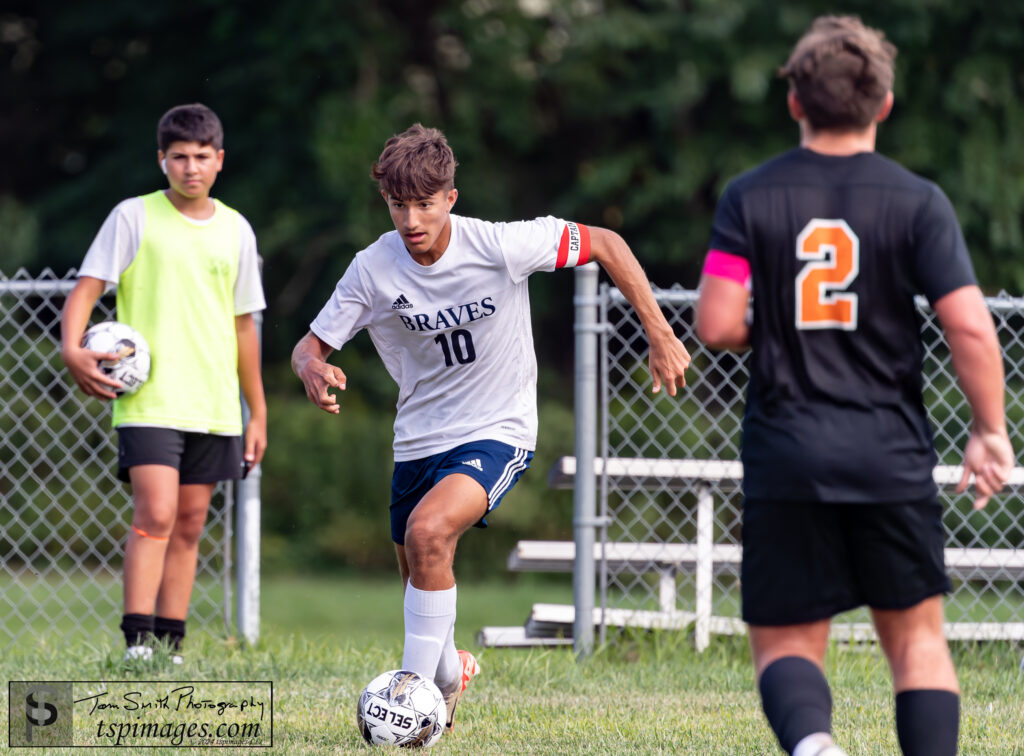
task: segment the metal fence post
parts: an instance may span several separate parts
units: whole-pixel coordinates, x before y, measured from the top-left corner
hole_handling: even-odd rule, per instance
[[[697,492],[696,554],[695,577],[695,607],[696,611],[695,628],[695,646],[697,651],[704,651],[710,643],[710,630],[713,611],[713,593],[714,565],[713,560],[714,500],[709,485],[699,485]]]
[[[596,312],[598,285],[598,268],[595,262],[575,269],[574,325],[575,337],[575,442],[576,472],[574,494],[574,529],[575,551],[574,576],[574,650],[579,658],[589,656],[593,651],[595,574],[594,555],[596,520],[596,491],[594,467],[598,426],[596,414],[598,394],[597,336],[598,328]]]
[[[255,465],[244,479],[238,481],[235,487],[237,522],[236,538],[237,560],[236,568],[237,592],[237,625],[240,633],[249,643],[255,643],[259,636],[260,592],[260,533],[261,511],[260,485],[261,473],[260,465]],[[262,347],[262,312],[255,312],[253,316]],[[247,425],[250,415],[249,409],[243,397],[242,402],[243,429]]]

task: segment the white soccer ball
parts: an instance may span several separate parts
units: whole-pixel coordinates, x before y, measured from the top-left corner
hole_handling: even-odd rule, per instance
[[[413,672],[405,670],[392,670],[381,674],[372,680],[361,693],[357,707],[357,726],[364,739],[372,745],[389,745],[407,748],[430,747],[439,740],[443,732],[447,715],[445,701],[440,691],[434,683]]]
[[[99,362],[100,369],[108,376],[121,382],[123,388],[111,390],[120,395],[135,393],[150,376],[151,359],[149,346],[144,337],[129,325],[115,321],[104,321],[91,327],[84,333],[81,345],[86,349],[120,355],[116,361],[104,360]]]

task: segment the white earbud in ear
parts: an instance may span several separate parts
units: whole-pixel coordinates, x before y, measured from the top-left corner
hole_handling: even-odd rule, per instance
[[[163,160],[162,158],[160,165],[161,169],[164,174],[167,174],[167,169],[166,158],[164,158]]]

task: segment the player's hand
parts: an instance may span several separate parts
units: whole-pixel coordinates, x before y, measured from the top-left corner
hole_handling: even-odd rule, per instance
[[[332,414],[338,414],[340,410],[340,405],[335,395],[330,393],[331,389],[345,390],[347,378],[341,369],[322,360],[313,357],[304,362],[298,374],[305,387],[308,399],[321,409]]]
[[[666,332],[650,339],[649,366],[653,381],[653,393],[659,393],[663,385],[667,387],[667,391],[670,396],[676,396],[677,389],[685,386],[685,371],[690,365],[691,357],[687,350],[670,329]]]
[[[267,447],[267,424],[265,416],[258,416],[254,414],[250,416],[244,435],[243,468],[245,475],[254,466],[260,463]]]
[[[981,509],[987,504],[991,496],[999,492],[1007,482],[1014,466],[1014,453],[1005,428],[998,432],[973,430],[964,450],[963,475],[955,492],[962,493],[966,491],[973,474],[975,491],[974,509]]]
[[[86,394],[93,397],[103,399],[114,399],[118,397],[112,389],[123,388],[121,383],[102,372],[99,366],[100,361],[110,361],[115,362],[120,358],[117,354],[95,351],[76,346],[66,346],[61,353],[61,357],[79,388]]]

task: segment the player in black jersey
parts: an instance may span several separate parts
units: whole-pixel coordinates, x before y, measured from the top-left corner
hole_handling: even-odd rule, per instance
[[[717,208],[697,313],[697,334],[709,347],[753,350],[743,429],[744,499],[742,599],[765,714],[783,749],[796,756],[843,753],[831,740],[831,695],[822,670],[832,616],[867,604],[893,675],[897,735],[904,754],[940,756],[957,752],[960,689],[943,632],[942,594],[951,588],[944,569],[941,512],[932,473],[937,460],[921,391],[922,347],[913,296],[923,294],[936,312],[950,346],[953,365],[973,413],[972,432],[965,448],[962,493],[973,476],[978,509],[1005,484],[1014,463],[1004,417],[1003,368],[999,344],[951,204],[938,187],[874,152],[876,127],[891,111],[894,46],[854,17],[821,17],[799,41],[780,73],[789,79],[788,107],[800,127],[800,146],[736,178],[727,186]]]

